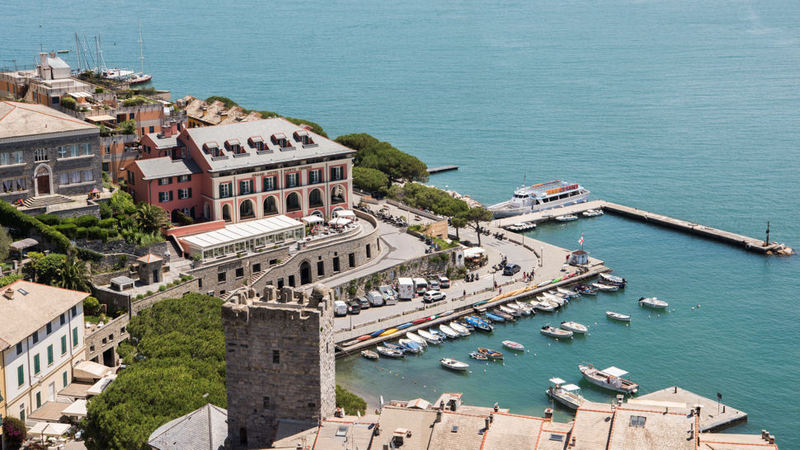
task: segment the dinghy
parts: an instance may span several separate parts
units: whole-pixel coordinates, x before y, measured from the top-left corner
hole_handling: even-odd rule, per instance
[[[507,321],[514,321],[515,319],[513,315],[507,313],[501,309],[497,309],[493,310],[492,313],[501,317]]]
[[[470,323],[462,318],[462,319],[456,322],[457,323],[467,329],[470,333],[474,331],[475,331],[475,327]]]
[[[469,368],[469,364],[462,362],[456,360],[451,358],[441,358],[440,362],[442,366],[448,369],[456,371],[465,371]]]
[[[580,323],[572,321],[561,321],[561,328],[565,329],[577,334],[584,334],[588,331],[588,327]]]
[[[422,353],[423,349],[421,345],[410,339],[403,338],[398,341],[401,346],[402,346],[404,351],[407,352],[417,354]]]
[[[546,394],[563,405],[571,409],[578,409],[585,400],[580,393],[580,387],[574,384],[565,384],[564,380],[560,378],[550,378],[551,386],[546,390]]]
[[[606,312],[607,317],[611,319],[620,321],[629,322],[631,321],[631,316],[615,312],[609,311]]]
[[[494,329],[492,326],[483,320],[476,316],[467,316],[464,320],[471,324],[476,329],[480,331],[486,332],[490,332]]]
[[[454,321],[449,324],[449,328],[456,332],[457,333],[461,336],[466,336],[470,335],[470,333],[468,329],[462,325],[457,322]]]
[[[455,331],[447,325],[442,324],[439,326],[439,330],[447,336],[448,338],[453,339],[457,338],[461,335]]]
[[[485,355],[479,352],[475,351],[469,353],[469,356],[473,359],[484,361],[487,361],[489,358]]]
[[[541,334],[552,337],[557,338],[570,338],[573,336],[573,332],[571,331],[553,327],[549,325],[544,325],[540,330]]]
[[[387,357],[394,358],[404,358],[404,351],[395,349],[382,346],[377,346],[376,349],[379,354]]]
[[[503,347],[504,346],[512,350],[519,351],[524,351],[525,347],[521,344],[510,340],[504,340],[506,341],[502,341]]]
[[[562,215],[554,217],[556,221],[563,222],[568,222],[573,221],[578,219],[578,216],[572,214],[568,214],[566,215]]]
[[[441,339],[437,336],[431,333],[426,330],[419,330],[418,329],[417,334],[430,344],[434,344],[435,345],[440,343]]]
[[[619,290],[619,286],[614,285],[610,285],[598,282],[596,282],[591,285],[601,291],[608,292],[618,291]]]
[[[561,287],[557,287],[556,289],[558,293],[562,294],[570,298],[578,297],[578,293],[572,290],[565,288]]]
[[[553,312],[558,308],[558,304],[546,299],[542,299],[535,303],[531,300],[531,305],[536,309],[542,311],[549,312]]]
[[[590,286],[582,284],[577,284],[579,285],[575,286],[575,291],[583,295],[596,295],[598,290],[597,288]]]
[[[599,371],[590,364],[582,364],[577,366],[586,380],[600,387],[614,391],[632,395],[638,391],[638,384],[623,378],[628,372],[613,366]]]
[[[521,312],[518,310],[511,307],[505,305],[501,305],[500,307],[499,305],[499,309],[507,314],[509,314],[514,317],[518,317],[521,316]]]
[[[504,357],[503,353],[498,351],[493,350],[488,348],[480,348],[480,346],[477,350],[482,354],[493,360],[502,360]]]
[[[654,309],[664,309],[669,306],[666,301],[660,300],[655,297],[648,297],[650,298],[641,297],[638,301],[640,306],[646,307]]]
[[[605,213],[600,209],[592,209],[585,211],[581,214],[585,217],[594,217],[601,216]]]
[[[415,342],[423,347],[427,347],[427,342],[425,339],[418,335],[412,332],[407,332],[406,335],[407,338]]]
[[[375,352],[370,350],[362,350],[361,352],[361,356],[367,359],[374,360],[380,359],[379,358],[379,354]]]
[[[505,318],[496,314],[490,312],[486,312],[486,317],[493,322],[500,323],[505,322]]]
[[[605,273],[600,273],[599,276],[600,280],[603,284],[610,285],[614,285],[623,288],[626,286],[627,282],[624,278],[617,276]]]

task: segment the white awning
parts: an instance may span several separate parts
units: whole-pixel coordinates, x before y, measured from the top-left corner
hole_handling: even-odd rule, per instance
[[[562,388],[563,390],[572,392],[575,391],[579,391],[580,389],[580,387],[574,384],[569,384],[562,386]]]
[[[85,417],[87,414],[87,401],[83,399],[79,399],[74,402],[62,411],[63,415],[74,417]]]
[[[557,384],[564,384],[565,382],[566,381],[562,379],[557,377],[555,377],[548,380],[552,383]]]
[[[113,369],[104,365],[90,361],[81,361],[75,365],[73,369],[73,377],[84,380],[89,379],[99,379],[111,373]]]
[[[614,366],[612,366],[600,371],[605,374],[618,377],[621,377],[628,374],[628,372],[622,369],[618,368]]]
[[[47,436],[60,436],[66,433],[72,425],[67,424],[57,423],[42,422],[38,422],[27,432],[32,435]]]
[[[343,217],[354,218],[355,214],[352,210],[348,210],[344,209],[342,210],[338,210],[333,212],[334,217]]]
[[[350,219],[343,217],[338,217],[334,219],[333,219],[328,222],[330,225],[337,226],[341,226],[346,225],[352,222]]]
[[[238,223],[230,225],[226,225],[223,229],[182,237],[181,240],[186,242],[195,247],[204,249],[221,245],[231,244],[237,241],[242,241],[275,233],[292,230],[298,227],[302,227],[302,223],[283,215],[273,217]]]
[[[302,220],[303,221],[309,224],[313,224],[320,223],[324,222],[324,219],[322,217],[315,215],[311,215],[309,216],[303,217]]]
[[[464,257],[467,258],[473,258],[480,257],[484,255],[485,251],[483,248],[479,247],[469,247],[471,248],[466,248],[464,251]]]
[[[102,393],[116,378],[116,374],[111,374],[102,378],[93,385],[88,389],[87,393],[91,395],[98,395]]]

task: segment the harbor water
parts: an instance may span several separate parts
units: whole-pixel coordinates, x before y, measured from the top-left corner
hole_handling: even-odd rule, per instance
[[[252,109],[268,110],[319,122],[331,136],[364,131],[418,156],[431,166],[458,164],[460,170],[432,176],[431,183],[467,194],[486,204],[508,199],[516,185],[558,178],[580,182],[598,198],[761,238],[770,220],[773,239],[800,247],[800,149],[799,104],[800,10],[794,1],[583,1],[425,2],[310,1],[299,5],[248,0],[211,7],[188,1],[123,3],[9,0],[0,19],[0,66],[30,65],[39,51],[73,47],[75,30],[90,37],[100,33],[107,64],[138,68],[138,21],[142,22],[146,71],[154,74],[154,86],[172,90],[173,97],[225,95]],[[529,235],[571,249],[583,233],[587,250],[631,281],[626,291],[575,301],[563,311],[501,326],[490,336],[481,335],[455,341],[403,361],[337,360],[337,380],[369,395],[403,400],[420,396],[433,400],[441,391],[462,391],[468,403],[500,405],[521,413],[540,414],[548,404],[544,391],[551,376],[578,381],[578,362],[626,368],[644,393],[676,384],[710,398],[721,392],[724,402],[749,413],[749,424],[731,430],[752,433],[766,427],[784,448],[800,448],[794,387],[799,369],[797,292],[800,288],[799,259],[769,257],[620,218],[607,216],[539,227]],[[446,356],[468,361],[467,351],[483,345],[498,349],[505,338],[523,342],[531,353],[507,358],[504,365],[473,363],[472,373],[459,375],[441,369],[437,360]],[[559,343],[538,333],[541,325],[572,319],[590,325],[590,335]],[[655,295],[670,302],[670,312],[659,315],[638,308],[636,298]],[[606,309],[633,314],[630,327],[605,319]],[[587,398],[607,402],[612,396],[583,384]]]

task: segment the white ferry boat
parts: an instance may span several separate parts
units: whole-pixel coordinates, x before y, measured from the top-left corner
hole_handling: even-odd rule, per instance
[[[512,199],[487,207],[493,213],[495,218],[501,218],[561,207],[587,201],[590,192],[577,183],[570,183],[558,180],[527,186],[523,186],[515,190]]]

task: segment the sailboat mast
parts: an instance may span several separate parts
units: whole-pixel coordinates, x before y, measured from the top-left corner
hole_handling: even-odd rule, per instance
[[[144,64],[143,49],[143,45],[141,27],[141,20],[139,23],[139,37],[140,53],[141,73],[144,74]]]

